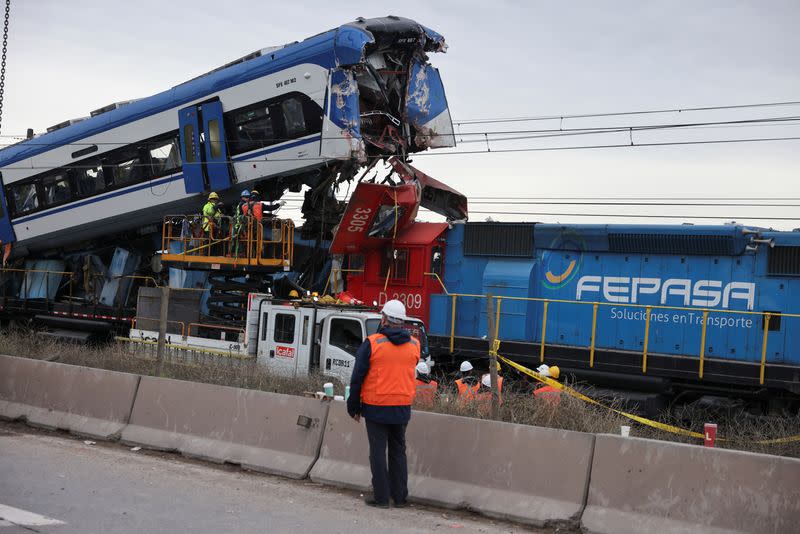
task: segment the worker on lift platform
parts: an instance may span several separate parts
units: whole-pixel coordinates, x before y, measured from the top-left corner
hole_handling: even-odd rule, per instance
[[[212,238],[216,232],[215,229],[219,227],[222,215],[221,208],[221,204],[219,196],[216,192],[211,192],[208,197],[208,199],[202,210],[203,220],[203,230],[207,238]]]

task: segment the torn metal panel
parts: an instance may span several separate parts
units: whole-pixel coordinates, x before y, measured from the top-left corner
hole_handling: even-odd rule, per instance
[[[437,69],[428,64],[415,60],[411,67],[408,83],[406,102],[406,116],[415,130],[414,143],[418,149],[433,148],[455,147],[455,140],[454,131],[441,78]]]
[[[339,225],[334,232],[334,237],[330,249],[332,254],[351,254],[384,246],[392,241],[402,229],[413,223],[418,211],[421,191],[416,183],[408,183],[397,186],[360,182],[351,196],[346,210]]]
[[[349,146],[350,157],[362,163],[366,161],[366,153],[360,129],[360,109],[358,84],[352,71],[341,69],[336,69],[331,72],[330,91],[330,120],[341,129],[342,140],[346,142]],[[331,147],[326,145],[325,153],[330,151]],[[328,142],[336,142],[328,138]]]
[[[444,216],[450,221],[461,220],[468,220],[468,202],[465,195],[435,179],[396,157],[392,157],[389,161],[395,171],[405,183],[418,183],[421,190],[420,201],[421,206],[429,210]]]

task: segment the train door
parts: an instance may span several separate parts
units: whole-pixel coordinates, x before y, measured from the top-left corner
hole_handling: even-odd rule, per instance
[[[17,240],[10,221],[10,214],[7,208],[8,205],[6,201],[4,184],[3,183],[2,173],[0,173],[0,242],[4,245],[9,244]],[[0,256],[2,256],[2,251],[0,251]]]
[[[197,193],[210,190],[217,191],[228,189],[234,180],[229,160],[224,127],[222,105],[220,101],[213,101],[190,106],[179,110],[179,131],[183,164],[185,191],[189,193]]]

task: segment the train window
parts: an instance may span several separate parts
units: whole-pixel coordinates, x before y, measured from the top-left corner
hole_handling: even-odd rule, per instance
[[[208,122],[208,140],[210,144],[210,149],[211,157],[216,159],[221,157],[222,147],[220,137],[219,121],[215,119]]]
[[[389,250],[382,257],[380,277],[386,277],[387,271],[391,269],[390,279],[395,280],[404,281],[407,279],[408,269],[408,250],[404,249],[397,249],[393,251]]]
[[[432,248],[431,259],[431,263],[430,272],[439,275],[441,274],[442,266],[442,246],[436,246]]]
[[[71,187],[66,171],[62,171],[61,173],[45,177],[42,181],[43,195],[43,203],[45,207],[49,207],[62,204],[71,200],[72,196]]]
[[[282,101],[281,106],[284,121],[285,131],[287,139],[291,139],[304,136],[307,133],[302,102],[296,96]]]
[[[230,117],[227,127],[231,138],[230,154],[238,154],[280,142],[276,138],[273,117],[275,113],[274,108],[261,103],[227,115]]]
[[[354,356],[363,341],[361,324],[358,321],[350,319],[345,319],[335,318],[331,320],[329,340],[331,346],[337,347]]]
[[[295,333],[295,315],[278,313],[275,317],[274,334],[274,341],[278,343],[294,343]]]
[[[14,215],[18,216],[35,210],[39,208],[39,201],[37,194],[35,183],[29,182],[24,184],[15,184],[10,186],[11,193],[11,197],[14,207]]]
[[[110,155],[106,165],[110,171],[111,175],[111,181],[114,187],[122,187],[140,182],[149,178],[149,174],[142,159],[139,149],[135,147],[126,147],[126,148],[115,152]]]
[[[149,152],[152,170],[152,175],[155,177],[171,174],[178,171],[181,166],[181,158],[179,149],[177,139],[173,137],[167,140],[155,141],[149,144]]]
[[[98,161],[82,162],[81,168],[76,168],[72,170],[75,181],[76,191],[76,195],[81,198],[88,197],[101,193],[105,190],[105,181],[102,167]]]

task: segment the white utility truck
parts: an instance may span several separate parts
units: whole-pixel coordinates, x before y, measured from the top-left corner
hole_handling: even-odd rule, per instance
[[[345,384],[349,383],[357,350],[367,336],[377,332],[381,318],[378,310],[362,306],[325,304],[310,299],[298,300],[278,300],[267,294],[250,293],[249,297],[246,329],[247,355],[255,356],[259,365],[285,376],[306,376],[311,370],[319,369],[323,375],[335,377]],[[421,343],[421,359],[432,366],[424,323],[418,319],[410,318],[405,325]]]

